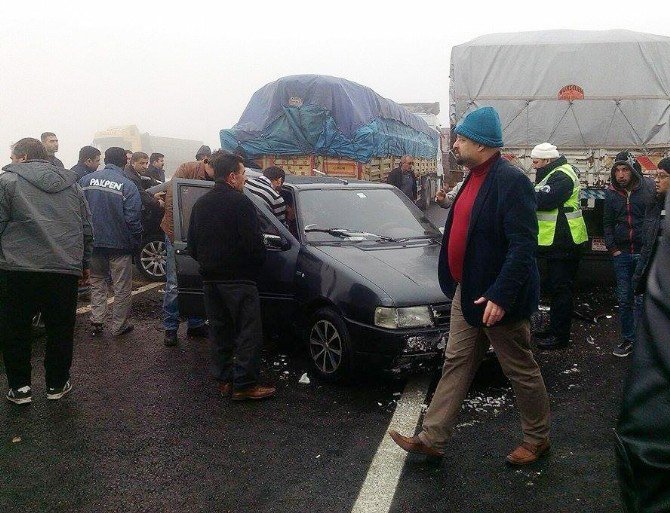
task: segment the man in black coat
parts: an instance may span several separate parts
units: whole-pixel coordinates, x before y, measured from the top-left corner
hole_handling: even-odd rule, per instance
[[[665,200],[667,193],[670,188],[670,157],[666,157],[659,162],[655,178],[656,200],[652,205],[647,208],[643,228],[645,237],[640,256],[633,277],[633,288],[636,294],[643,294],[646,290],[646,284],[650,268],[659,243],[662,235],[662,227],[665,216]]]
[[[257,400],[273,396],[276,388],[260,384],[260,355],[263,343],[259,297],[256,281],[266,256],[266,252],[255,206],[244,194],[245,172],[242,158],[219,150],[207,159],[208,174],[213,174],[216,183],[212,189],[197,201],[193,206],[188,233],[188,247],[192,256],[200,264],[207,315],[214,344],[216,376],[221,394],[236,400]]]
[[[408,198],[414,202],[416,201],[418,194],[417,179],[412,169],[413,163],[413,158],[409,155],[404,155],[401,159],[400,166],[392,170],[387,177],[387,183],[396,187],[402,191]]]
[[[406,451],[441,457],[477,368],[491,343],[495,350],[503,370],[511,382],[521,416],[523,442],[505,458],[510,465],[525,465],[535,461],[549,450],[549,400],[539,367],[534,359],[530,344],[530,315],[537,309],[539,293],[539,276],[536,259],[538,229],[535,194],[532,184],[524,174],[501,156],[499,148],[503,146],[501,125],[497,112],[489,106],[470,112],[455,129],[457,136],[454,148],[458,163],[471,170],[454,202],[446,222],[438,270],[439,281],[444,294],[452,299],[450,330],[442,376],[423,421],[422,431],[418,436],[408,437],[391,430],[390,435]]]
[[[619,476],[624,502],[629,513],[658,512],[670,511],[670,423],[670,346],[668,339],[670,328],[670,221],[665,217],[662,228],[662,236],[657,248],[646,285],[647,289],[640,329],[638,331],[617,429],[618,443],[617,447]],[[670,195],[666,195],[665,209],[669,207]]]

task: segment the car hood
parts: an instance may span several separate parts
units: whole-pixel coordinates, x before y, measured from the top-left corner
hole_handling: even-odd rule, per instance
[[[405,306],[440,303],[448,300],[440,288],[437,274],[439,253],[441,248],[440,244],[423,242],[406,246],[370,243],[313,246],[314,249],[323,253],[347,267],[382,289],[393,301],[396,306]]]

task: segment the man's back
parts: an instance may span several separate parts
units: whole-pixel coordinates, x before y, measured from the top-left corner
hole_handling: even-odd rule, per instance
[[[138,190],[134,183],[124,175],[120,168],[108,164],[105,168],[85,176],[80,182],[90,206],[95,234],[94,247],[131,251],[140,243],[142,234],[141,215],[141,201]]]
[[[76,175],[72,172],[40,160],[34,160],[3,167],[4,173],[0,174],[0,268],[11,270],[31,270],[80,274],[85,243],[90,243],[91,236],[88,212],[80,189],[76,184]]]

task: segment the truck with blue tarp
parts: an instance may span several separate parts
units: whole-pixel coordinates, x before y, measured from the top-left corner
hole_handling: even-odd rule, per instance
[[[372,89],[345,79],[321,75],[296,75],[281,78],[264,86],[253,94],[239,121],[230,129],[220,130],[221,149],[240,154],[264,168],[274,164],[295,175],[312,175],[319,172],[329,176],[366,180],[376,182],[384,181],[391,170],[399,165],[400,158],[406,154],[414,157],[414,170],[419,181],[421,202],[425,205],[436,189],[443,170],[436,164],[439,148],[439,132],[425,121],[402,106],[375,93]]]

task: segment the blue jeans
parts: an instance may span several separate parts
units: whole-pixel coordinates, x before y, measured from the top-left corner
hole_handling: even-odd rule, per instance
[[[637,322],[640,319],[642,311],[642,295],[635,295],[633,288],[632,279],[637,263],[640,258],[640,254],[622,253],[613,258],[614,267],[616,279],[616,293],[619,306],[619,312],[621,323],[622,336],[625,341],[634,342]]]
[[[174,247],[167,236],[165,236],[165,241],[167,253],[165,294],[163,300],[163,324],[165,330],[176,331],[180,322],[178,306],[178,299],[177,282]],[[197,317],[189,317],[187,321],[189,329],[197,328],[205,324],[205,320]]]

